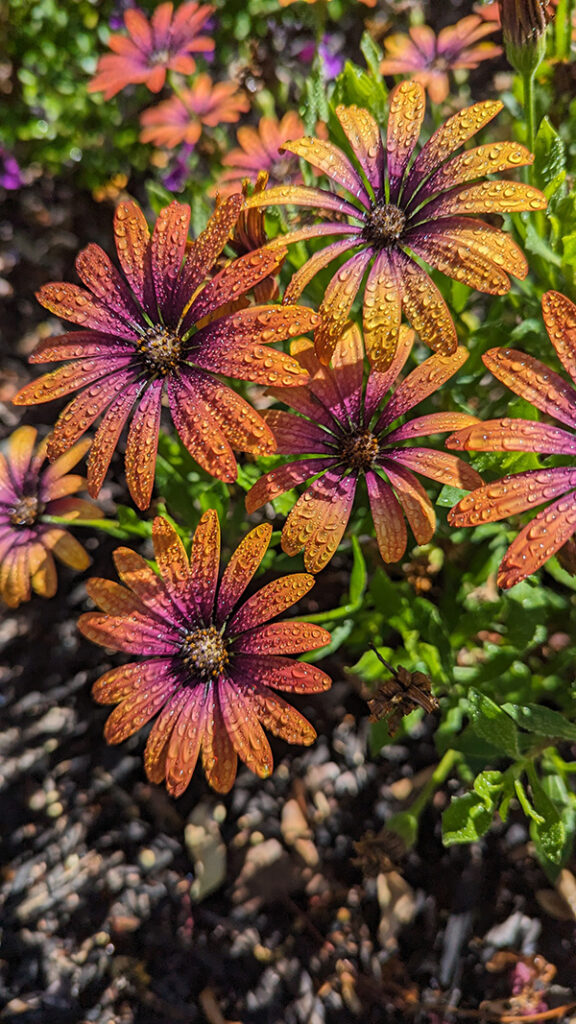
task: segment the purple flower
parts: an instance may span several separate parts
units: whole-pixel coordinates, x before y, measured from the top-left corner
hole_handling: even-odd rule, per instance
[[[16,160],[4,147],[0,146],[0,186],[7,190],[17,190],[23,185],[24,181],[18,164]]]
[[[312,63],[317,51],[323,61],[324,74],[326,81],[330,81],[336,78],[338,74],[342,71],[344,64],[344,59],[337,51],[338,43],[335,37],[329,34],[325,34],[317,49],[316,45],[311,41],[305,44],[295,56],[304,63]]]
[[[170,192],[181,192],[187,183],[190,174],[189,159],[195,147],[194,145],[185,143],[181,147],[171,164],[170,168],[166,174],[162,179],[163,186]]]

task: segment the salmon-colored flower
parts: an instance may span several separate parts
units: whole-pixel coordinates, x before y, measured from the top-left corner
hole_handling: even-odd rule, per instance
[[[257,481],[245,499],[249,513],[313,476],[315,480],[293,507],[282,531],[282,548],[290,556],[304,549],[304,563],[308,572],[318,572],[329,562],[341,541],[347,525],[360,478],[364,476],[380,552],[385,562],[397,562],[405,552],[408,538],[404,517],[408,520],[418,544],[428,543],[435,530],[435,514],[431,502],[414,473],[448,484],[464,487],[476,486],[482,480],[470,466],[444,452],[413,444],[413,440],[476,422],[474,417],[458,412],[431,413],[395,426],[396,421],[443,385],[465,362],[468,353],[461,347],[451,356],[435,354],[417,367],[385,398],[402,370],[412,348],[413,332],[402,328],[397,353],[386,373],[371,372],[363,398],[363,347],[360,332],[354,324],[337,343],[331,369],[321,367],[308,341],[301,342],[297,356],[312,376],[306,386],[290,390],[271,388],[274,397],[293,406],[299,415],[271,409],[265,417],[275,436],[278,453],[303,457],[272,470]]]
[[[231,82],[222,82],[214,83],[208,74],[198,74],[190,87],[180,90],[178,94],[143,112],[140,119],[142,125],[141,142],[152,143],[160,147],[173,148],[183,143],[193,146],[200,138],[204,126],[213,127],[225,122],[229,123],[238,121],[240,114],[249,111],[250,103],[248,97],[238,89],[237,83]]]
[[[218,190],[223,194],[240,190],[243,179],[247,178],[254,182],[262,171],[267,172],[269,180],[274,184],[300,183],[302,181],[297,158],[291,154],[280,151],[285,142],[301,137],[304,127],[299,115],[292,111],[284,115],[281,120],[271,117],[261,117],[257,128],[250,126],[242,126],[237,133],[238,146],[225,155],[222,162],[228,169],[223,172]]]
[[[220,527],[215,510],[204,513],[193,538],[190,560],[173,526],[159,516],[153,522],[154,549],[160,577],[151,570],[144,559],[128,548],[118,548],[114,559],[124,587],[105,579],[90,579],[87,591],[103,613],[83,614],[78,627],[91,641],[120,652],[145,656],[145,660],[125,664],[106,673],[94,684],[93,695],[102,704],[119,703],[106,722],[105,736],[109,743],[121,743],[158,715],[150,733],[144,757],[146,773],[152,782],[166,781],[168,792],[178,797],[189,784],[200,754],[208,781],[218,792],[227,793],[235,782],[238,756],[262,779],[272,774],[273,758],[263,727],[290,743],[312,744],[316,735],[309,721],[274,692],[311,693],[325,691],[332,682],[320,669],[285,656],[325,647],[331,635],[318,626],[292,620],[269,622],[305,596],[315,581],[307,574],[293,574],[268,583],[238,606],[268,547],[272,530],[267,523],[254,528],[239,544],[218,584],[220,553]]]
[[[368,353],[375,368],[387,369],[395,353],[403,310],[425,343],[438,352],[452,353],[457,347],[456,329],[441,293],[417,258],[469,286],[493,294],[504,294],[510,287],[508,273],[523,279],[527,273],[527,263],[519,247],[500,230],[468,215],[546,208],[545,195],[529,185],[496,179],[470,184],[482,175],[515,168],[534,161],[527,149],[515,142],[490,143],[447,159],[503,108],[500,101],[483,101],[458,112],[439,127],[415,157],[415,151],[425,110],[425,92],[417,82],[403,82],[391,92],[386,145],[382,141],[378,124],[366,109],[337,106],[336,113],[354,154],[355,164],[333,143],[307,137],[284,146],[310,163],[348,193],[349,199],[321,188],[301,186],[277,186],[247,200],[247,208],[279,204],[315,208],[333,219],[293,230],[281,239],[282,244],[327,235],[343,236],[317,252],[296,272],[285,293],[285,302],[298,297],[315,274],[341,255],[358,249],[334,274],[321,305],[322,322],[315,335],[318,357],[327,364],[367,271],[363,308],[364,334]]]
[[[0,453],[0,597],[10,608],[30,599],[32,590],[44,597],[53,597],[57,589],[57,578],[54,556],[66,565],[78,570],[85,570],[91,561],[84,549],[61,524],[50,523],[49,517],[63,517],[72,520],[101,518],[102,513],[96,505],[75,496],[86,484],[82,476],[68,473],[89,449],[89,441],[80,442],[52,465],[42,468],[46,458],[46,441],[42,441],[36,448],[37,430],[30,426],[21,426],[10,436],[6,455]]]
[[[428,25],[413,26],[409,31],[409,35],[399,34],[390,35],[384,40],[385,58],[379,67],[383,75],[408,75],[427,89],[430,99],[437,104],[443,102],[448,95],[450,87],[449,73],[459,69],[474,69],[484,60],[492,59],[501,54],[502,48],[491,43],[480,42],[485,36],[495,31],[497,26],[484,20],[479,15],[471,15],[443,29],[436,35]]]
[[[114,225],[118,257],[125,279],[99,246],[90,244],[76,259],[77,271],[87,289],[63,282],[42,286],[37,299],[49,310],[84,329],[44,340],[30,358],[32,362],[75,361],[26,385],[13,400],[22,405],[44,402],[80,391],[60,415],[48,444],[49,457],[61,455],[103,414],[88,460],[88,483],[91,496],[98,494],[122,430],[134,408],[126,444],[126,477],[132,498],[141,509],[149,505],[153,485],[162,398],[165,391],[173,422],[187,450],[207,472],[229,483],[236,478],[237,468],[232,448],[260,455],[274,450],[274,439],[269,428],[247,402],[218,379],[215,373],[268,385],[282,381],[284,386],[303,383],[305,376],[297,361],[268,345],[313,328],[320,318],[309,309],[298,306],[253,306],[228,313],[225,306],[242,298],[252,287],[275,270],[284,257],[283,251],[257,251],[230,263],[206,283],[238,217],[244,199],[238,194],[222,202],[195,243],[188,244],[190,206],[173,202],[160,213],[151,238],[142,210],[132,201],[118,205]]]
[[[197,65],[191,54],[213,54],[214,40],[200,33],[214,10],[213,6],[189,2],[182,4],[175,13],[171,2],[163,2],[155,9],[150,20],[139,8],[128,8],[124,14],[124,23],[129,35],[115,34],[109,38],[109,46],[114,52],[100,57],[96,74],[88,87],[88,92],[104,92],[105,98],[109,99],[129,84],[145,84],[150,91],[156,93],[164,86],[167,68],[183,74],[191,74]]]
[[[553,501],[525,526],[509,547],[500,567],[497,584],[507,589],[537,570],[576,533],[576,463],[572,466],[552,467],[508,475],[498,481],[487,484],[462,499],[449,513],[449,522],[454,526],[471,526],[501,520]],[[521,451],[574,457],[576,453],[576,389],[557,373],[533,357],[513,349],[491,349],[482,358],[495,377],[546,415],[562,423],[568,430],[544,422],[508,418],[480,422],[451,436],[446,443],[452,449],[486,451]],[[550,339],[562,364],[576,385],[576,307],[567,297],[555,292],[547,292],[542,299],[544,319]]]

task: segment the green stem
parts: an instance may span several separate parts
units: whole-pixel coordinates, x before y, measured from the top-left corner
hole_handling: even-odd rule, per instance
[[[443,756],[419,794],[408,809],[408,812],[418,818],[430,801],[435,792],[447,779],[462,756],[460,752],[449,749]]]
[[[533,69],[532,71],[523,73],[523,92],[524,110],[527,128],[527,145],[529,150],[533,153],[535,140],[535,119],[534,96],[534,81],[535,73]],[[528,177],[532,179],[532,166],[528,170]]]
[[[123,524],[116,520],[102,519],[70,519],[69,517],[49,516],[43,516],[41,522],[70,527],[80,526],[95,529],[107,533],[120,539],[124,539],[128,536],[137,536],[142,538],[151,536],[151,524],[146,522],[142,521],[137,525],[131,526],[129,523]]]

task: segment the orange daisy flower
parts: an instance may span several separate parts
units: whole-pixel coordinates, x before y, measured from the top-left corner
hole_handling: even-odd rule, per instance
[[[572,380],[572,384],[538,360],[522,352],[510,349],[492,349],[484,354],[483,361],[495,377],[543,413],[561,423],[562,427],[545,422],[507,418],[482,422],[452,434],[446,447],[459,450],[486,451],[523,451],[568,457],[573,461],[576,454],[576,307],[565,295],[549,291],[542,298],[543,315],[548,334],[559,359]],[[576,534],[576,464],[510,474],[499,480],[480,487],[462,499],[449,513],[449,522],[456,527],[469,526],[498,521],[552,501],[524,527],[507,550],[498,574],[498,586],[509,588],[537,570]]]
[[[366,109],[338,106],[335,111],[355,157],[354,164],[340,148],[328,141],[306,138],[285,144],[285,148],[306,160],[347,192],[350,199],[321,188],[294,185],[277,186],[246,200],[246,208],[261,208],[272,204],[301,206],[319,210],[333,219],[293,230],[271,245],[330,235],[343,237],[317,252],[295,273],[285,293],[285,302],[298,297],[315,274],[341,255],[357,250],[336,272],[328,286],[320,308],[322,322],[315,335],[318,358],[326,365],[348,320],[351,308],[367,272],[363,309],[364,333],[368,355],[376,369],[387,369],[396,351],[402,311],[429,347],[449,355],[457,349],[456,329],[441,293],[417,258],[468,286],[492,294],[503,294],[511,288],[508,273],[523,279],[529,270],[524,256],[516,244],[500,230],[468,215],[546,209],[546,198],[539,190],[521,183],[493,180],[472,184],[478,177],[532,163],[534,155],[516,142],[490,143],[451,157],[458,149],[503,108],[500,101],[484,101],[459,111],[437,129],[419,153],[415,153],[425,110],[425,91],[419,83],[403,82],[390,93],[386,146],[382,140],[378,124]]]
[[[188,244],[190,206],[173,202],[159,214],[152,236],[140,208],[133,201],[118,204],[114,224],[118,258],[124,277],[99,246],[90,244],[77,258],[76,267],[86,289],[67,283],[47,283],[38,294],[38,300],[51,311],[84,329],[44,340],[30,358],[33,363],[64,361],[66,365],[26,385],[14,399],[16,404],[32,405],[80,392],[61,413],[49,442],[48,453],[51,459],[63,453],[102,415],[88,461],[89,494],[97,496],[122,431],[131,417],[126,446],[126,479],[133,499],[140,508],[148,508],[152,492],[163,395],[167,397],[173,423],[190,454],[208,473],[231,483],[238,475],[232,447],[260,455],[274,451],[274,438],[262,419],[244,399],[221,381],[220,375],[270,385],[283,381],[287,386],[302,384],[307,376],[295,359],[269,346],[314,327],[320,319],[312,310],[298,306],[255,306],[230,310],[231,301],[239,302],[253,286],[271,274],[282,261],[286,252],[262,250],[230,262],[210,279],[210,273],[226,243],[243,204],[242,195],[235,195],[222,202],[197,240]]]
[[[193,538],[190,560],[174,528],[160,516],[153,521],[153,543],[160,576],[151,570],[145,560],[128,548],[118,548],[114,557],[124,587],[106,579],[91,579],[86,588],[102,612],[82,615],[78,628],[90,641],[118,651],[144,656],[145,660],[125,664],[106,673],[94,685],[93,694],[98,703],[118,705],[105,724],[106,741],[116,745],[135,733],[158,714],[147,742],[144,760],[147,777],[157,784],[164,780],[171,795],[180,796],[188,786],[200,755],[209,784],[220,793],[229,792],[236,776],[238,756],[262,779],[272,774],[273,758],[263,727],[290,743],[311,744],[317,735],[307,719],[274,692],[313,693],[328,690],[332,680],[320,669],[285,656],[322,648],[330,641],[330,634],[321,627],[298,621],[269,622],[301,599],[315,583],[313,577],[299,572],[270,582],[237,606],[269,546],[272,529],[268,523],[254,528],[237,547],[219,583],[220,529],[217,513],[211,509],[202,516]]]
[[[304,131],[304,126],[297,112],[290,111],[284,115],[280,121],[273,117],[261,117],[257,128],[250,126],[242,126],[237,133],[238,146],[223,157],[222,163],[229,169],[223,172],[218,190],[223,194],[239,190],[244,179],[255,182],[260,172],[265,171],[270,181],[275,184],[300,183],[302,179],[296,157],[281,151],[285,143],[302,135]]]
[[[160,147],[173,148],[183,143],[195,145],[201,135],[204,126],[213,127],[225,122],[230,123],[238,121],[241,114],[249,111],[250,103],[248,97],[240,91],[235,82],[222,82],[214,83],[208,74],[203,73],[196,77],[190,88],[182,89],[179,94],[143,112],[140,118],[143,129],[140,136],[142,142],[146,143],[150,142]]]
[[[215,40],[199,34],[214,10],[214,6],[191,2],[185,3],[174,13],[172,2],[165,2],[157,6],[150,20],[139,8],[129,8],[124,15],[124,21],[129,37],[116,33],[109,38],[109,46],[115,53],[102,56],[99,61],[96,75],[88,86],[88,92],[104,92],[105,98],[109,99],[129,84],[145,84],[151,92],[158,93],[164,86],[167,68],[183,74],[191,74],[197,66],[191,53],[212,54]]]
[[[62,526],[49,523],[49,517],[56,516],[74,520],[99,518],[103,515],[97,505],[74,496],[85,484],[84,477],[69,473],[90,447],[90,441],[80,442],[49,466],[42,468],[46,458],[47,440],[42,441],[35,450],[37,431],[31,426],[21,426],[9,437],[6,455],[0,454],[0,597],[10,608],[30,599],[32,589],[42,597],[53,597],[57,589],[57,578],[54,556],[71,568],[82,571],[87,568],[91,560],[83,547]]]
[[[449,72],[459,69],[475,69],[481,61],[493,58],[501,54],[502,48],[491,43],[478,43],[485,36],[495,31],[497,26],[484,20],[479,15],[471,15],[443,29],[436,35],[428,25],[420,25],[410,28],[409,35],[393,34],[384,41],[386,56],[379,67],[383,75],[406,74],[426,88],[431,100],[436,103],[442,103],[448,95],[450,87]]]

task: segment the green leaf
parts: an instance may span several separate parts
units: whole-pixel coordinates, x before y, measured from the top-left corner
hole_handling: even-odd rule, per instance
[[[521,705],[506,703],[501,707],[513,720],[518,726],[537,735],[548,737],[552,740],[561,740],[576,742],[576,725],[568,721],[558,712],[542,706],[533,704]]]
[[[566,158],[564,142],[552,125],[547,115],[541,122],[535,139],[534,152],[535,156],[533,168],[534,174],[534,182],[538,188],[543,189],[566,169]]]
[[[475,689],[470,689],[468,693],[468,701],[473,730],[483,739],[487,741],[499,749],[509,757],[514,759],[520,756],[517,731],[514,724],[506,713],[493,701]]]
[[[467,490],[458,488],[451,485],[444,485],[439,493],[435,503],[439,506],[451,508],[466,495],[469,494]]]
[[[534,772],[529,772],[534,807],[543,820],[541,824],[533,819],[530,824],[530,834],[540,858],[550,861],[554,866],[561,863],[566,836],[566,831],[560,813],[535,777]]]
[[[383,58],[383,53],[368,32],[364,32],[361,38],[360,45],[360,49],[366,61],[367,66],[374,77],[378,82],[383,84],[380,69],[380,64]]]
[[[454,798],[442,816],[442,823],[443,841],[446,846],[476,841],[487,832],[491,825],[494,811],[493,804],[487,803],[485,799],[476,793],[468,793],[461,797]]]

